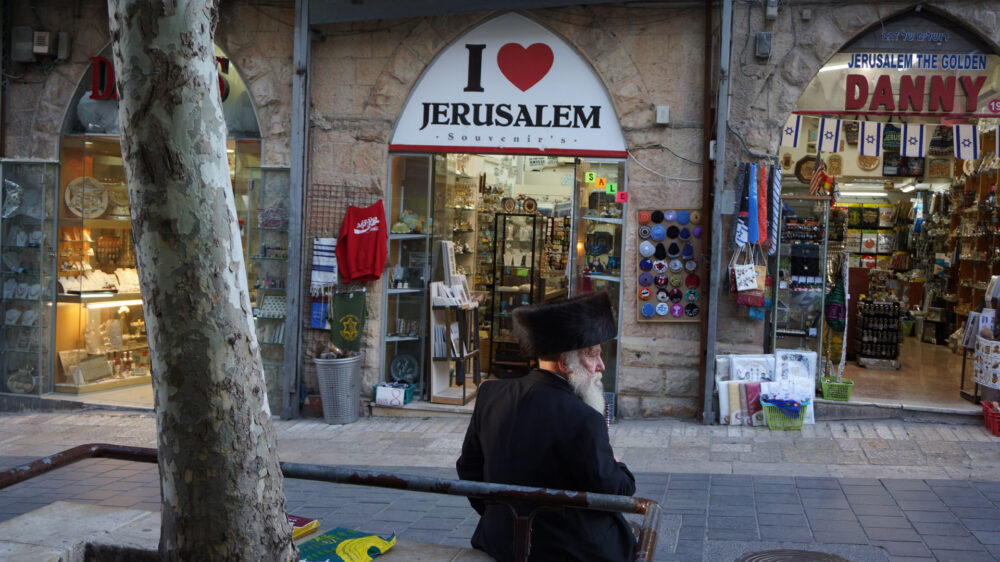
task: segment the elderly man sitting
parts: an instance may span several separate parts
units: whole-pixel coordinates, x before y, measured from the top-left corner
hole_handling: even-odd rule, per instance
[[[604,368],[600,344],[613,338],[618,330],[607,293],[600,292],[550,304],[514,309],[515,333],[524,352],[538,361],[538,367],[519,379],[490,381],[482,383],[457,466],[459,478],[487,482],[631,496],[635,490],[634,476],[614,455],[605,422],[601,374]],[[543,510],[534,518],[530,552],[530,560],[631,560],[636,541],[622,514],[565,508],[558,512]],[[513,517],[507,507],[469,499],[481,517],[471,543],[500,561],[513,560]],[[533,506],[517,505],[518,514],[527,515]]]

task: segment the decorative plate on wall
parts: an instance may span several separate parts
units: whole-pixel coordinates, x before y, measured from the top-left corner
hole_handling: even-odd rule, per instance
[[[795,170],[794,174],[799,181],[806,184],[810,183],[812,175],[816,162],[816,157],[807,155],[798,160],[795,166]]]
[[[419,377],[419,368],[417,360],[411,355],[403,353],[395,356],[390,362],[389,371],[390,376],[394,382],[400,382],[410,384],[415,383]]]
[[[859,155],[857,159],[857,163],[859,168],[864,171],[874,171],[879,168],[880,161],[880,157],[874,156]]]
[[[512,213],[516,211],[517,206],[516,202],[513,198],[505,197],[501,201],[501,205],[504,212],[508,213]]]
[[[537,205],[536,201],[532,198],[526,198],[522,204],[523,211],[526,213],[534,213],[537,209]]]
[[[95,218],[104,213],[108,205],[109,197],[105,186],[96,179],[84,176],[73,179],[66,186],[64,197],[67,208],[75,215],[85,219]]]

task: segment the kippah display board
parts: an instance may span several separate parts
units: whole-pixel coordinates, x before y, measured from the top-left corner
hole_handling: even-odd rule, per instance
[[[706,242],[702,224],[703,220],[701,209],[648,209],[637,211],[636,220],[638,238],[636,268],[637,294],[633,297],[637,299],[636,313],[638,322],[700,322],[707,314],[705,282],[707,271],[707,265],[704,259],[703,246]]]

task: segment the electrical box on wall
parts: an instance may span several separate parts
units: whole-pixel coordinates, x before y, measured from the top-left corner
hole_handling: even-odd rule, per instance
[[[24,26],[12,27],[11,34],[11,58],[12,62],[32,62],[36,59],[33,50],[33,31],[30,27]]]
[[[755,52],[756,57],[761,58],[769,58],[771,54],[772,42],[772,33],[765,31],[759,31],[756,33]]]
[[[662,105],[656,105],[655,108],[655,124],[665,125],[670,123],[670,106]]]
[[[50,55],[54,53],[53,37],[52,33],[43,31],[33,31],[32,52],[37,55]]]

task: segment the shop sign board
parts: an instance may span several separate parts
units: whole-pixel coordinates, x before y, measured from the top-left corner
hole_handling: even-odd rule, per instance
[[[852,52],[836,54],[810,83],[800,99],[796,112],[806,114],[840,113],[844,114],[1000,117],[1000,102],[995,103],[1000,92],[1000,56],[974,53],[918,53]]]
[[[428,67],[413,88],[397,122],[390,146],[394,151],[467,152],[625,157],[626,148],[614,107],[603,84],[587,61],[560,37],[531,19],[515,13],[508,13],[489,20],[466,33],[443,50]]]

